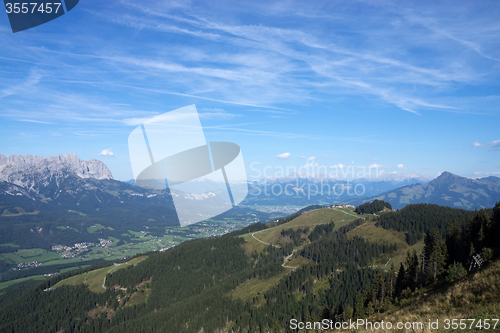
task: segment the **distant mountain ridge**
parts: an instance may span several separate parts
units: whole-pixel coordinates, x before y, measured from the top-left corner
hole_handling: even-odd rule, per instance
[[[332,177],[323,173],[310,174],[300,173],[290,173],[289,175],[281,177],[271,177],[249,182],[249,194],[242,204],[248,205],[289,205],[304,206],[316,204],[321,204],[326,205],[349,202],[356,200],[360,203],[366,202],[362,199],[372,197],[403,186],[423,183],[428,181],[428,179],[415,172],[407,173],[380,175],[377,173],[373,177],[353,178],[347,178]],[[352,177],[352,174],[343,174]],[[354,173],[354,177],[359,176]]]
[[[443,172],[440,176],[433,180],[424,184],[415,184],[401,187],[372,197],[367,199],[353,201],[353,204],[358,204],[376,199],[383,200],[390,203],[394,209],[399,209],[409,204],[424,203],[429,203],[456,208],[468,209],[469,210],[493,207],[496,202],[500,201],[500,178],[492,176],[480,179],[475,179],[463,177],[447,172]]]
[[[339,172],[339,177],[330,175],[326,173],[314,173],[292,172],[288,175],[279,177],[270,177],[264,178],[256,182],[265,183],[272,183],[276,182],[281,183],[287,183],[298,179],[309,180],[314,182],[329,181],[349,181],[354,183],[369,182],[391,182],[398,183],[396,182],[411,183],[420,183],[429,181],[430,179],[415,172],[401,173],[377,174],[363,177],[359,177],[354,171],[354,177],[352,177],[352,172],[343,173]]]

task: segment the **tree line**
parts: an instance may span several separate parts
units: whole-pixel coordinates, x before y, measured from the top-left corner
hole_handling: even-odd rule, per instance
[[[365,203],[356,207],[355,212],[358,214],[372,214],[377,213],[381,211],[385,208],[392,209],[391,203],[376,199],[374,201]]]

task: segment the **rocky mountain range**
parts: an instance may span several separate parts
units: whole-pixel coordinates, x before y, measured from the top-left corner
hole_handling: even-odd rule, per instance
[[[46,156],[48,157],[28,155],[24,156],[18,155],[12,155],[8,157],[0,154],[0,181],[12,183],[38,192],[53,181],[59,184],[61,180],[71,175],[84,179],[89,179],[89,178],[101,180],[108,179],[113,179],[111,172],[103,162],[93,159],[87,161],[79,159],[75,153],[53,156]]]
[[[74,215],[104,218],[117,222],[126,223],[140,223],[147,221],[164,225],[178,225],[177,218],[169,190],[149,190],[127,184],[113,179],[111,172],[103,162],[93,159],[87,161],[79,159],[75,153],[62,155],[45,157],[29,155],[25,156],[13,155],[6,157],[0,154],[0,203],[10,207],[17,207],[26,213],[43,212],[50,212],[59,214],[59,216]],[[9,211],[0,209],[0,216],[10,216]]]

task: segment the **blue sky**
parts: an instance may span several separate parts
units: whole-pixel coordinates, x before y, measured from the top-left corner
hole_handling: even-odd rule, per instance
[[[0,154],[54,155],[73,152],[83,159],[96,158],[106,162],[116,179],[132,179],[127,143],[128,134],[142,122],[156,115],[195,103],[200,114],[207,141],[227,141],[239,144],[250,176],[254,175],[249,166],[270,166],[274,171],[280,166],[367,166],[375,164],[386,173],[417,172],[430,178],[446,171],[469,177],[500,176],[500,2],[496,1],[309,1],[253,2],[217,1],[195,2],[171,1],[104,1],[84,0],[68,14],[41,26],[13,35],[6,14],[0,14]],[[98,155],[106,149],[113,152],[113,156]]]

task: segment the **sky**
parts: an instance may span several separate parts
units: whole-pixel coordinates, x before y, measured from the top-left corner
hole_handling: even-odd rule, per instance
[[[73,153],[86,160],[94,158],[106,163],[117,180],[133,179],[128,147],[128,136],[138,126],[155,116],[192,104],[196,105],[207,141],[233,142],[240,146],[249,179],[261,177],[266,166],[266,176],[279,176],[281,168],[314,172],[315,168],[375,167],[383,174],[416,172],[432,179],[445,170],[466,177],[500,176],[500,1],[490,1],[220,1],[82,0],[73,10],[53,21],[25,31],[12,33],[6,13],[0,15],[0,154],[37,155],[43,156]]]

